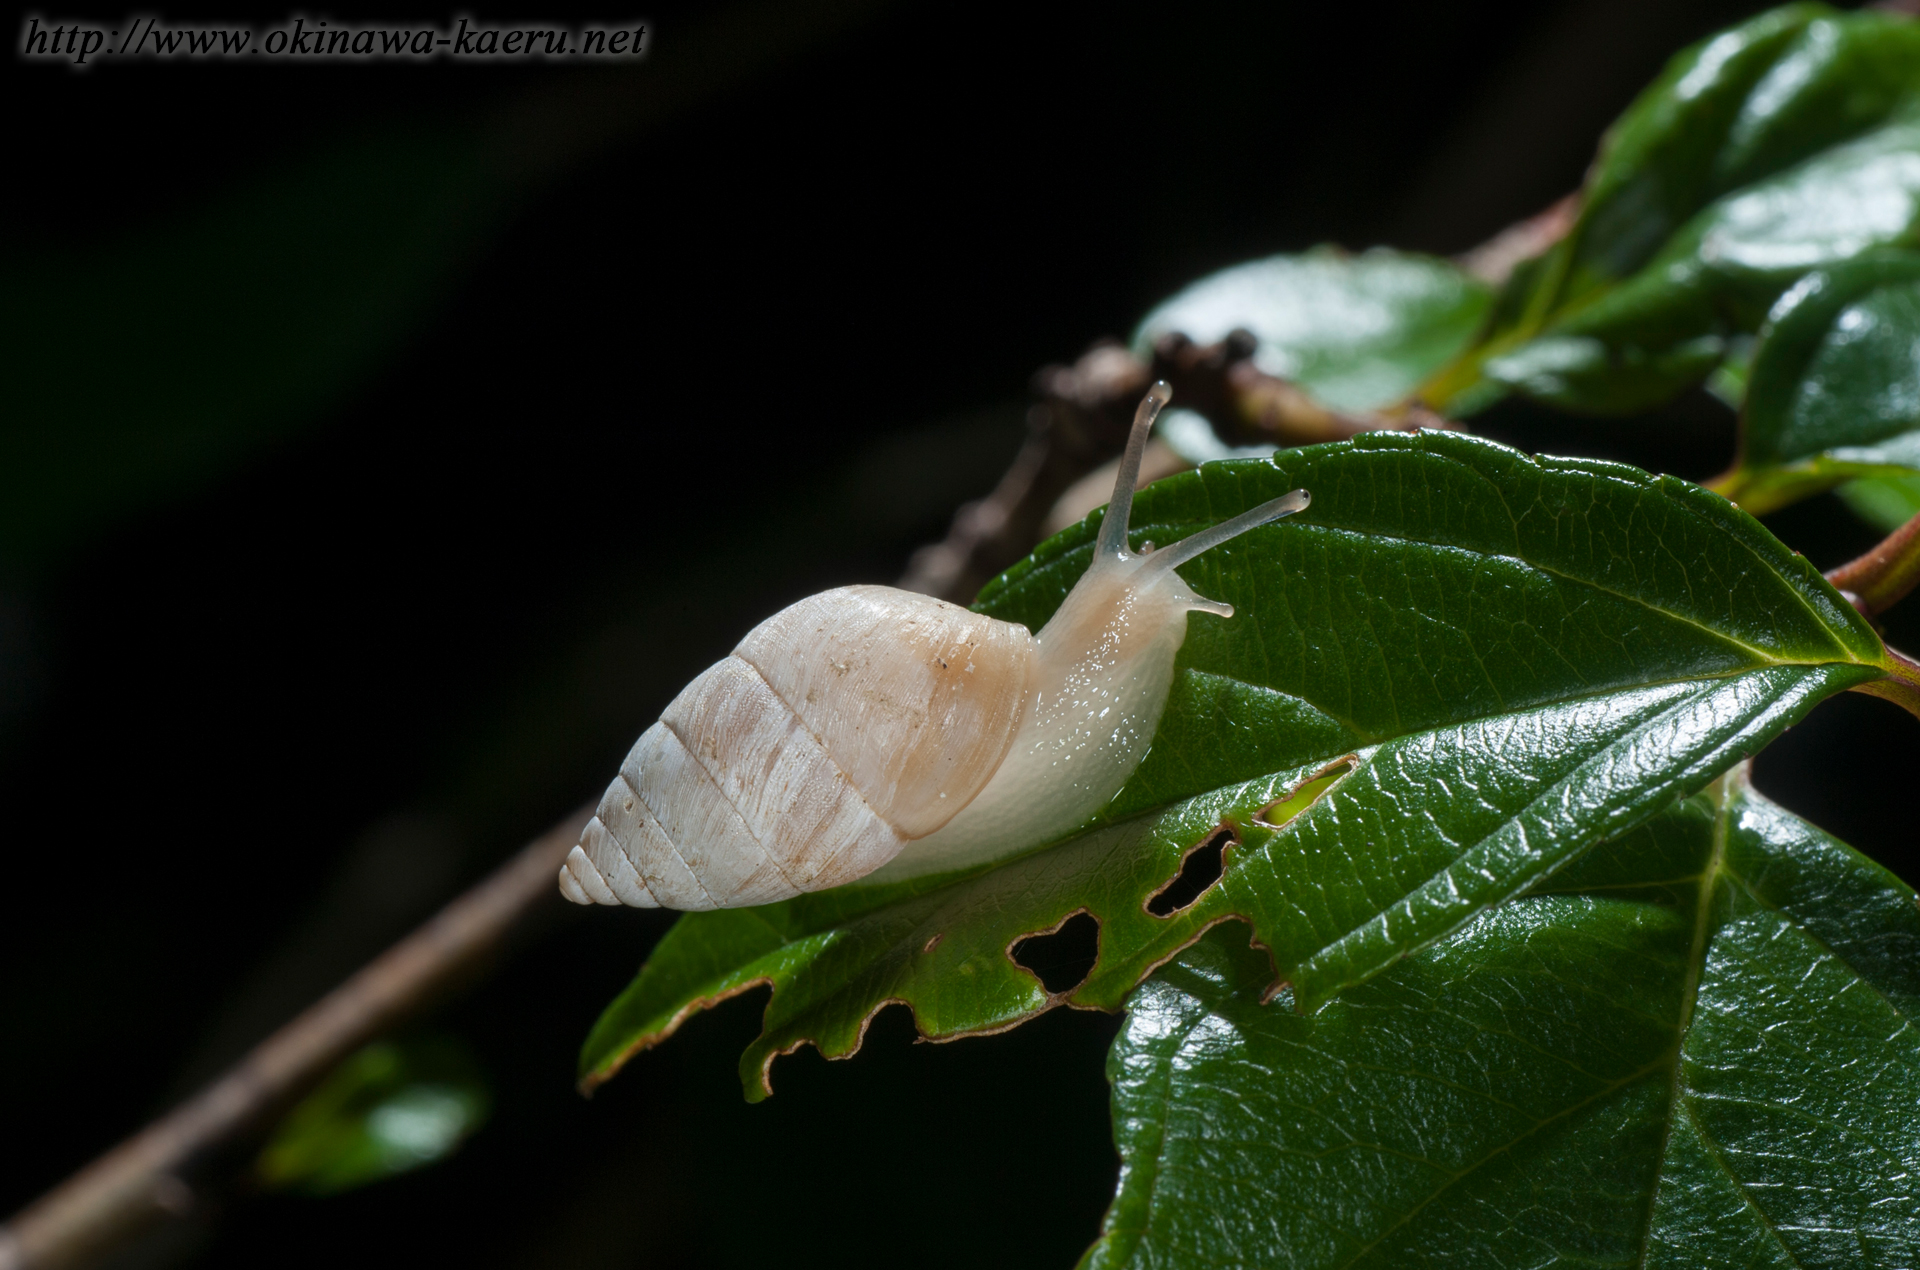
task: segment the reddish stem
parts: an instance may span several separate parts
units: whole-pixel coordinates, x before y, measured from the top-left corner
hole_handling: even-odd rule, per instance
[[[1869,617],[1882,613],[1906,596],[1920,581],[1920,513],[1861,556],[1828,572],[1825,577]]]

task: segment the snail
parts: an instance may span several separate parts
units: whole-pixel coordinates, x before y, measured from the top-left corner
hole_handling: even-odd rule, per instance
[[[1158,381],[1140,404],[1090,566],[1039,634],[929,596],[871,584],[838,588],[803,599],[760,624],[724,659],[690,682],[635,744],[559,874],[560,891],[572,902],[695,910],[759,905],[863,879],[884,882],[958,869],[1048,845],[1079,827],[1113,798],[1144,756],[1161,716],[1190,610],[1230,618],[1232,606],[1198,596],[1174,569],[1236,535],[1308,506],[1308,491],[1296,490],[1161,549],[1128,550],[1127,527],[1142,449],[1170,387]]]

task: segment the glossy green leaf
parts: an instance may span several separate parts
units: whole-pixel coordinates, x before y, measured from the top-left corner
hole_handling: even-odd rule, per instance
[[[1740,772],[1589,855],[1548,885],[1497,907],[1309,1017],[1266,1003],[1271,967],[1240,926],[1219,927],[1137,991],[1108,1063],[1122,1167],[1117,1196],[1085,1266],[1257,1265],[1379,1267],[1430,1265],[1907,1266],[1920,1251],[1920,912],[1913,892],[1877,865],[1755,795]]]
[[[1631,276],[1661,254],[1666,243],[1710,203],[1875,127],[1912,104],[1918,90],[1913,70],[1920,61],[1920,29],[1888,14],[1842,15],[1822,4],[1791,4],[1757,16],[1678,55],[1609,131],[1587,185],[1580,222],[1568,240],[1566,263],[1552,289],[1557,308]]]
[[[372,1043],[347,1059],[282,1122],[255,1169],[264,1186],[322,1196],[348,1190],[430,1164],[448,1155],[485,1121],[491,1103],[485,1080],[466,1048],[446,1037]]]
[[[1217,342],[1236,329],[1246,329],[1257,337],[1256,366],[1269,374],[1298,383],[1323,404],[1338,410],[1368,411],[1396,403],[1468,344],[1482,320],[1491,296],[1487,288],[1454,265],[1429,257],[1378,249],[1355,255],[1324,246],[1299,255],[1279,255],[1228,269],[1199,280],[1150,312],[1134,335],[1135,349],[1145,357],[1158,337],[1176,332],[1204,345]]]
[[[1854,477],[1920,472],[1920,253],[1884,250],[1806,276],[1779,301],[1755,356],[1745,405],[1741,462],[1716,488],[1758,515]]]
[[[1808,565],[1726,501],[1690,484],[1607,463],[1532,458],[1460,434],[1383,434],[1202,469],[1152,486],[1135,503],[1135,537],[1167,543],[1299,485],[1314,492],[1311,509],[1202,557],[1182,571],[1202,593],[1234,604],[1232,621],[1194,617],[1154,748],[1096,826],[1063,844],[981,873],[895,885],[850,887],[759,909],[683,917],[592,1032],[581,1061],[588,1086],[672,1031],[689,1012],[762,983],[774,986],[763,1034],[742,1060],[749,1096],[764,1096],[772,1057],[808,1042],[834,1057],[856,1049],[870,1015],[887,1002],[907,1003],[929,1037],[998,1030],[1058,1003],[1113,1010],[1144,977],[1215,923],[1243,917],[1304,1001],[1317,1002],[1440,938],[1704,783],[1834,692],[1884,677],[1887,655],[1865,622]],[[1088,563],[1099,516],[1050,541],[982,593],[981,610],[1039,629]],[[1100,922],[1100,957],[1084,984],[1054,996],[1007,956],[1013,944],[1084,910]],[[1147,904],[1221,827],[1233,833],[1221,878],[1186,908],[1158,917]]]
[[[1639,273],[1553,324],[1531,342],[1486,363],[1487,376],[1555,404],[1607,413],[1643,409],[1702,379],[1720,360],[1732,335],[1758,328],[1772,302],[1807,270],[1841,262],[1875,247],[1912,240],[1920,223],[1920,123],[1904,119],[1818,155],[1786,171],[1727,196],[1701,212]]]
[[[1504,388],[1579,410],[1618,414],[1646,408],[1707,377],[1739,336],[1756,331],[1774,300],[1807,270],[1836,264],[1876,247],[1913,241],[1920,223],[1920,25],[1886,13],[1839,14],[1818,5],[1794,5],[1762,15],[1679,55],[1609,133],[1587,185],[1579,218],[1568,236],[1533,268],[1516,271],[1481,342],[1422,389],[1432,403],[1455,412],[1486,404]]]

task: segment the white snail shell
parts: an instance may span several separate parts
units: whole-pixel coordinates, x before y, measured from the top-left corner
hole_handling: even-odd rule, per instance
[[[1306,507],[1308,492],[1299,489],[1154,553],[1131,553],[1125,535],[1141,449],[1169,388],[1157,382],[1140,407],[1092,564],[1039,635],[931,597],[881,586],[849,586],[807,597],[763,622],[727,657],[690,683],[637,742],[559,874],[560,891],[573,902],[696,910],[759,905],[869,877],[887,882],[1010,856],[1064,837],[1112,799],[1142,758],[1158,725],[1190,610],[1231,616],[1231,607],[1196,595],[1174,567],[1259,524]]]

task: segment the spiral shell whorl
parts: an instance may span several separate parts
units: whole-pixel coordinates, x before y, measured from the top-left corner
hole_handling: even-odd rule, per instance
[[[560,873],[561,891],[572,901],[693,910],[761,904],[851,881],[885,864],[908,842],[944,825],[987,784],[1020,727],[1034,660],[1033,641],[1023,627],[997,622],[935,599],[881,587],[847,587],[807,598],[760,624],[731,655],[694,679],[636,744]]]

